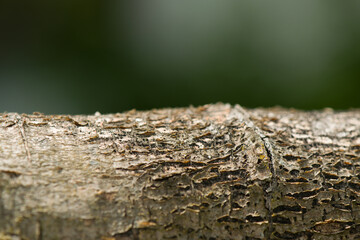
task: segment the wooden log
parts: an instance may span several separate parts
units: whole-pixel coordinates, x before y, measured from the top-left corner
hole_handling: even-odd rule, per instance
[[[336,111],[329,109],[307,112],[281,108],[263,109],[248,109],[222,104],[197,107],[166,109],[146,111],[133,111],[117,114],[79,116],[4,113],[0,115],[0,239],[99,239],[108,240],[131,239],[360,239],[360,110]]]

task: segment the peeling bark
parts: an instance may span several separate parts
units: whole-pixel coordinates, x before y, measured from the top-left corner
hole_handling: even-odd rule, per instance
[[[329,110],[307,112],[277,108],[269,109],[244,109],[239,106],[217,104],[198,107],[144,111],[131,111],[119,114],[83,116],[44,115],[40,114],[22,115],[11,113],[0,114],[0,239],[100,239],[107,240],[130,239],[360,239],[360,110],[336,112]]]

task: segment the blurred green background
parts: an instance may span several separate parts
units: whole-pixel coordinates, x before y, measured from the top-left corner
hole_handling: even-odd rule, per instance
[[[27,113],[37,111],[46,113],[87,114],[97,111],[104,113],[119,112],[135,108],[143,109],[197,105],[221,101],[251,107],[278,105],[303,109],[315,109],[327,107],[342,109],[360,106],[360,1],[304,0],[300,1],[284,0],[267,1],[263,0],[235,1],[204,0],[102,1],[0,1],[0,111]]]

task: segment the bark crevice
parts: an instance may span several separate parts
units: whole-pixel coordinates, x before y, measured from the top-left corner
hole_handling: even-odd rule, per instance
[[[271,205],[272,199],[273,198],[272,194],[275,189],[276,189],[277,185],[277,177],[275,167],[276,156],[279,156],[279,154],[274,155],[274,149],[271,142],[270,141],[267,136],[263,133],[261,129],[256,126],[252,121],[251,119],[251,115],[245,110],[241,107],[237,105],[236,107],[234,108],[239,110],[244,117],[244,119],[250,127],[254,128],[255,132],[258,134],[264,145],[267,154],[270,160],[269,163],[269,169],[271,173],[271,181],[269,182],[269,186],[265,186],[263,191],[264,191],[266,209],[268,210],[268,229],[266,235],[266,239],[271,239],[271,235],[273,232],[273,209]]]

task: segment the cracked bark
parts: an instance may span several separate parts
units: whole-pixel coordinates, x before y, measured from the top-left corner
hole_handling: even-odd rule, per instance
[[[360,239],[360,110],[336,112],[329,110],[306,112],[278,108],[266,109],[244,109],[239,106],[217,104],[193,108],[166,109],[141,112],[135,111],[109,115],[79,116],[0,114],[0,239],[101,239],[105,240],[130,239]]]

